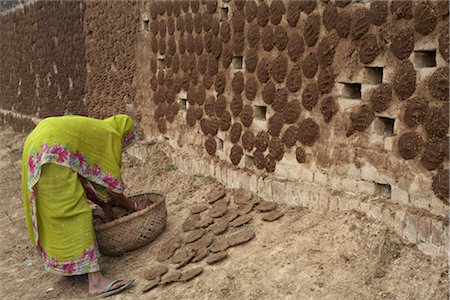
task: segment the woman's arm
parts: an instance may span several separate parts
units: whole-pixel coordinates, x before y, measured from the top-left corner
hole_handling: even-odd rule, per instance
[[[111,198],[116,204],[125,209],[131,211],[136,211],[144,209],[147,205],[143,202],[135,202],[128,199],[122,194],[119,194],[114,192],[110,190],[107,190],[107,191]]]

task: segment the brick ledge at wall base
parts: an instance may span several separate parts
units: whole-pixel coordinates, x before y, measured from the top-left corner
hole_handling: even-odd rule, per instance
[[[415,245],[423,254],[433,257],[446,255],[449,246],[448,223],[445,217],[433,215],[427,211],[415,208],[410,208],[376,199],[362,201],[353,194],[337,191],[314,184],[302,182],[282,181],[269,177],[263,178],[251,173],[236,169],[230,164],[222,161],[214,162],[208,160],[188,158],[170,147],[169,155],[178,169],[189,175],[201,175],[213,177],[227,188],[248,190],[266,200],[274,201],[291,206],[305,207],[315,212],[322,213],[344,213],[350,211],[356,211],[362,213],[370,219],[381,222],[388,228],[397,234],[407,244]],[[128,154],[139,160],[146,160],[146,149],[141,141],[137,146],[128,150]]]

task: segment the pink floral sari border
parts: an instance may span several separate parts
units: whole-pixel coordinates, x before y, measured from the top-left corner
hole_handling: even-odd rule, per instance
[[[80,275],[93,272],[99,271],[100,269],[98,261],[99,255],[98,247],[95,243],[93,246],[89,248],[84,250],[82,255],[78,257],[73,257],[68,261],[59,261],[55,258],[49,257],[44,248],[38,245],[37,250],[44,263],[45,269],[50,272],[55,274],[67,276],[76,275]]]
[[[92,249],[87,249],[81,258],[76,258],[72,263],[64,262],[59,262],[52,258],[50,259],[45,252],[39,245],[39,239],[36,209],[36,194],[34,188],[40,177],[42,164],[53,163],[67,167],[78,173],[83,177],[118,193],[123,193],[124,188],[124,184],[121,177],[115,177],[108,173],[103,171],[97,163],[91,163],[88,158],[78,151],[72,151],[69,145],[64,146],[55,142],[51,147],[46,143],[41,145],[41,151],[35,153],[31,153],[28,158],[28,188],[31,192],[29,200],[31,213],[31,217],[35,244],[46,265],[46,269],[55,273],[63,273],[66,275],[72,275],[71,271],[80,272],[79,270],[89,270],[99,268],[92,264],[91,257],[96,258],[98,254],[92,255]],[[63,266],[65,270],[61,269]]]

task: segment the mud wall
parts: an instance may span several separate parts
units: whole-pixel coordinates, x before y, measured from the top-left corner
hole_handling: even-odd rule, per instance
[[[74,114],[103,118],[118,113],[126,113],[126,104],[132,103],[134,99],[133,77],[135,73],[135,42],[138,14],[137,7],[133,1],[37,1],[3,12],[0,16],[0,63],[2,67],[0,74],[0,109],[1,121],[9,123],[18,131],[28,131],[34,127],[34,121],[27,117],[42,118],[55,115]]]
[[[2,67],[0,74],[0,85],[1,95],[0,108],[38,117],[44,117],[69,113],[75,113],[86,114],[86,109],[82,101],[86,76],[83,23],[85,6],[80,1],[66,1],[62,2],[52,1],[41,1],[24,7],[2,13],[0,20],[0,63]]]
[[[86,50],[86,65],[87,73],[85,87],[86,104],[89,115],[99,118],[107,117],[117,113],[125,113],[127,104],[132,104],[135,97],[135,91],[133,80],[136,68],[135,57],[135,44],[139,13],[134,1],[86,1],[86,7],[84,21],[86,36],[85,44]]]
[[[444,1],[370,1],[365,2],[339,1],[154,1],[140,3],[140,31],[138,35],[137,104],[142,114],[142,124],[148,136],[162,135],[177,148],[192,156],[201,156],[235,165],[238,169],[251,172],[261,177],[271,176],[290,181],[303,181],[356,194],[384,195],[392,202],[445,215],[448,205],[448,3]]]

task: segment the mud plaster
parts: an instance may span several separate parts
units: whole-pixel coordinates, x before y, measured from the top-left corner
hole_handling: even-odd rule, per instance
[[[221,117],[225,111],[226,109],[227,103],[226,99],[224,95],[219,95],[215,101],[214,105],[216,106],[214,107],[216,116]]]
[[[240,94],[236,94],[238,95],[234,95],[232,100],[230,104],[230,108],[233,115],[235,117],[239,116],[242,110],[243,106],[243,102],[242,98]]]
[[[323,116],[325,122],[328,123],[332,120],[333,116],[338,112],[338,106],[333,96],[326,96],[322,99],[321,106],[321,112]]]
[[[233,35],[233,51],[235,55],[242,55],[243,52],[245,47],[245,36],[244,32],[235,32]]]
[[[275,98],[276,89],[274,83],[271,81],[270,81],[265,84],[263,89],[262,94],[263,101],[267,104],[272,104]]]
[[[449,101],[449,68],[447,67],[441,67],[435,71],[428,81],[428,87],[431,95],[436,99],[443,101]]]
[[[305,42],[307,46],[312,47],[316,44],[319,37],[320,31],[320,19],[319,15],[310,15],[306,20],[303,31],[303,35]]]
[[[253,23],[251,24],[250,24],[247,30],[247,41],[250,48],[255,48],[258,46],[260,39],[260,30],[258,25],[254,23]]]
[[[248,128],[249,127],[250,127],[253,121],[253,109],[251,105],[245,105],[242,110],[240,114],[240,119],[243,125]]]
[[[280,113],[275,113],[269,120],[269,126],[268,133],[273,137],[278,137],[284,124],[284,119],[282,114]]]
[[[360,45],[359,51],[360,59],[361,63],[367,64],[373,62],[380,52],[380,47],[378,46],[378,42],[376,36],[372,34],[368,34],[362,41]]]
[[[269,26],[264,27],[261,32],[261,43],[264,50],[270,52],[273,48],[275,43],[275,39],[274,34],[273,27],[268,25]]]
[[[341,10],[338,14],[338,16],[336,24],[336,30],[338,34],[341,38],[346,38],[348,35],[350,31],[351,19],[352,12],[348,10]]]
[[[390,107],[392,100],[392,88],[390,84],[384,83],[378,86],[378,87],[374,89],[370,97],[371,106],[374,111],[380,113],[386,110]]]
[[[253,161],[255,165],[258,169],[265,169],[266,165],[266,159],[263,152],[258,150],[255,150],[253,154]]]
[[[306,154],[304,148],[299,146],[299,147],[296,148],[296,153],[295,151],[296,157],[297,162],[301,164],[306,162]]]
[[[331,92],[333,88],[335,83],[334,78],[334,72],[332,68],[331,67],[327,67],[319,70],[318,79],[318,87],[319,91],[323,94],[326,94]]]
[[[260,151],[264,151],[267,149],[269,140],[269,134],[265,131],[259,131],[255,137],[255,142],[254,142],[256,149]]]
[[[353,40],[358,40],[362,38],[368,31],[371,23],[370,15],[370,11],[366,8],[357,8],[352,15],[351,26],[350,30]]]
[[[269,7],[266,2],[262,2],[264,3],[260,3],[257,9],[257,17],[256,15],[257,20],[257,24],[262,27],[266,26],[267,22],[268,23],[270,16],[270,11]]]
[[[247,80],[245,84],[245,95],[248,100],[253,101],[255,98],[258,90],[259,84],[255,76],[250,76]]]
[[[423,141],[420,135],[416,132],[406,132],[401,135],[398,140],[398,149],[401,156],[403,159],[408,160],[415,158],[419,153],[422,148],[423,144]]]
[[[316,54],[314,52],[310,52],[310,53],[306,55],[304,59],[302,64],[303,74],[308,78],[313,78],[317,72],[318,68],[318,63]]]
[[[329,3],[325,5],[325,9],[323,10],[322,21],[322,22],[324,26],[327,31],[330,31],[336,27],[337,17],[338,19],[338,13],[336,8],[334,4]]]
[[[292,93],[294,93],[300,90],[302,83],[302,79],[301,70],[300,70],[297,68],[293,67],[290,71],[287,77],[286,82],[286,86],[288,90]]]
[[[245,6],[245,17],[247,22],[250,23],[256,18],[257,12],[257,5],[255,1],[253,0],[247,0]]]
[[[273,60],[271,68],[271,74],[276,83],[283,83],[287,75],[288,61],[287,57],[285,55],[281,54],[280,54]]]
[[[400,100],[404,100],[411,96],[414,92],[416,88],[416,72],[413,65],[408,59],[397,64],[394,76],[393,84],[393,88]]]
[[[445,204],[449,204],[448,198],[449,200],[449,170],[447,169],[439,169],[437,173],[432,178],[432,189],[436,196],[442,200]]]
[[[286,105],[288,101],[289,92],[288,91],[286,88],[281,88],[283,89],[278,89],[275,94],[275,98],[273,104],[272,102],[272,107],[276,112],[283,113],[285,109]]]
[[[249,130],[246,130],[243,134],[241,138],[243,147],[245,150],[250,152],[253,150],[254,146],[254,140],[255,138],[253,132]]]
[[[287,128],[283,134],[282,139],[282,141],[286,147],[290,148],[294,146],[297,140],[298,132],[298,128],[296,125],[292,125]]]
[[[410,27],[405,26],[400,28],[397,33],[393,38],[391,44],[391,51],[394,55],[396,57],[401,60],[408,58],[414,48],[415,41],[414,34],[414,30]]]
[[[310,111],[314,108],[319,100],[319,91],[315,82],[309,82],[303,91],[302,98],[302,103],[303,107]]]
[[[283,113],[284,121],[284,123],[289,124],[294,124],[299,118],[301,110],[301,106],[299,101],[297,100],[292,100],[285,105]]]
[[[233,123],[233,124],[230,131],[230,141],[234,144],[238,143],[240,139],[242,131],[242,124],[240,123]]]
[[[448,26],[443,26],[440,33],[438,41],[439,43],[439,51],[444,60],[447,62],[449,61],[449,30]]]
[[[241,160],[242,156],[243,156],[243,152],[242,147],[241,147],[238,145],[233,145],[233,146],[231,149],[230,155],[230,159],[233,165],[238,165]]]
[[[398,1],[393,1],[391,4],[391,13],[394,15],[392,16],[400,19],[402,18],[407,19],[411,19],[413,18],[413,14],[412,10],[413,6],[413,2],[412,2],[408,0],[400,0]]]
[[[300,17],[301,10],[300,5],[300,1],[290,1],[288,2],[287,13],[286,18],[289,25],[289,26],[293,27],[297,27],[296,26]]]
[[[426,115],[424,122],[424,126],[428,136],[431,136],[443,138],[447,136],[448,132],[449,122],[449,109],[448,102],[438,107],[433,107],[429,109]]]
[[[242,72],[240,71],[235,73],[231,83],[232,87],[232,91],[236,94],[240,94],[244,89],[244,77]]]
[[[284,155],[284,145],[280,138],[276,137],[272,137],[268,144],[268,147],[269,153],[274,159],[278,161],[281,160]]]
[[[429,171],[437,169],[442,163],[444,161],[446,148],[445,150],[446,145],[447,146],[443,139],[435,137],[432,137],[426,142],[424,151],[420,161],[423,167]]]
[[[253,73],[256,69],[258,61],[258,52],[256,49],[252,48],[247,50],[247,56],[246,54],[244,59],[245,63],[245,67],[246,69],[249,73]]]
[[[308,146],[312,146],[319,137],[320,135],[320,129],[318,124],[311,118],[307,118],[299,123],[298,128],[299,126],[298,135],[298,140],[304,145]]]
[[[347,137],[348,136],[352,135],[355,131],[363,131],[368,128],[373,121],[375,117],[375,114],[372,108],[368,105],[362,105],[354,110],[350,115],[351,125],[347,133]]]
[[[287,50],[289,58],[294,62],[300,60],[304,52],[304,44],[303,39],[301,35],[295,31],[292,31],[290,35],[288,41]]]
[[[429,107],[428,101],[424,97],[416,96],[417,97],[410,98],[407,102],[405,107],[404,118],[404,122],[408,127],[413,128],[423,123],[427,114]]]

